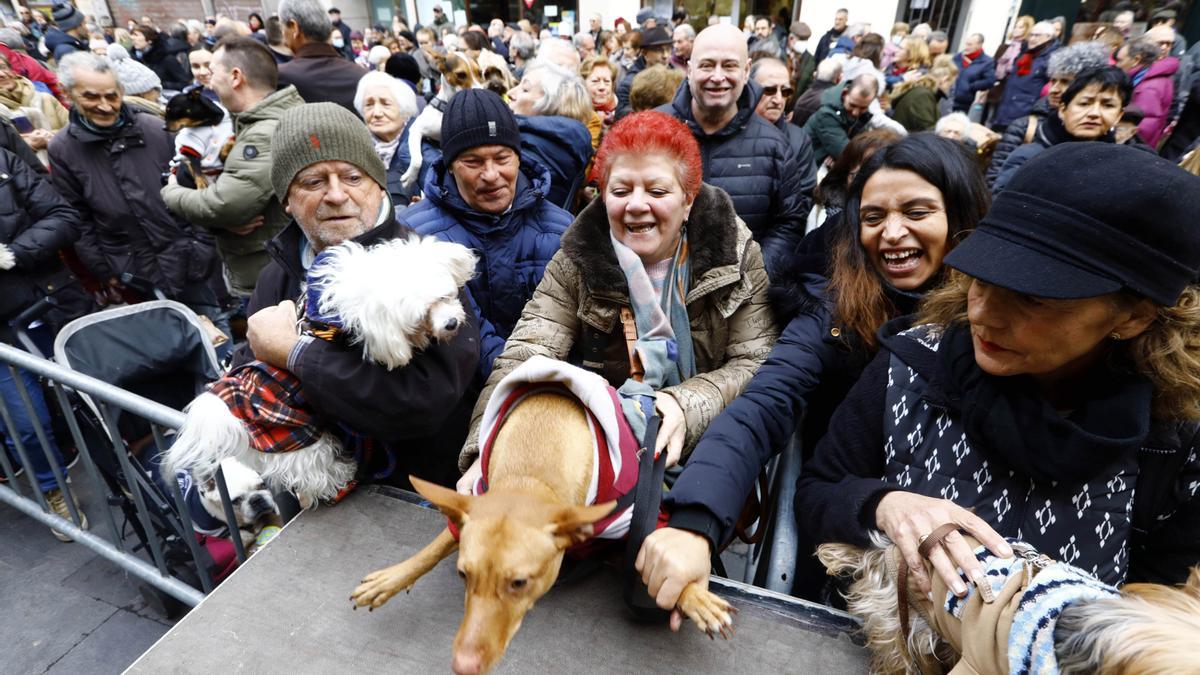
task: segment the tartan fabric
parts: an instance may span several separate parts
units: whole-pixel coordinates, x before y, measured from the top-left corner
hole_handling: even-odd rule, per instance
[[[211,385],[210,391],[222,399],[233,415],[241,421],[249,433],[252,449],[266,453],[289,452],[304,448],[316,442],[323,433],[314,414],[306,410],[299,379],[289,372],[256,360],[232,371]]]

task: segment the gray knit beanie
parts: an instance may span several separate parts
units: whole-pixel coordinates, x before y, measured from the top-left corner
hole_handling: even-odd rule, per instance
[[[325,161],[343,161],[356,165],[386,190],[386,169],[375,150],[370,133],[362,120],[342,106],[328,101],[301,105],[287,110],[280,118],[272,143],[273,160],[271,174],[272,185],[276,196],[282,202],[286,201],[288,189],[296,174],[312,164]]]
[[[443,115],[441,131],[442,136],[441,145],[444,164],[448,167],[464,150],[485,145],[506,145],[519,153],[521,146],[521,136],[515,117],[511,110],[496,93],[486,89],[467,89],[458,92],[452,97]]]

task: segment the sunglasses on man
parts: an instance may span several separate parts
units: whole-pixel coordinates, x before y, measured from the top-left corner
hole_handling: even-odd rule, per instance
[[[792,87],[781,85],[773,85],[762,88],[763,96],[775,96],[778,92],[785,98],[789,98],[793,95],[794,91]]]

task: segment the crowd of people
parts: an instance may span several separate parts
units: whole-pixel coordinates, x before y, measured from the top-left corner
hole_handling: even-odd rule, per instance
[[[800,431],[804,464],[794,506],[803,537],[795,594],[833,601],[810,552],[823,541],[862,543],[880,531],[896,542],[926,589],[918,542],[949,521],[1001,554],[1016,536],[1109,582],[1179,582],[1200,558],[1200,286],[1200,235],[1191,220],[1200,201],[1199,51],[1175,31],[1176,11],[1114,11],[1093,34],[1069,39],[1064,20],[1019,16],[992,35],[965,35],[956,53],[943,26],[894,24],[886,38],[840,9],[823,36],[785,16],[748,18],[744,27],[687,16],[588,17],[588,29],[563,37],[527,20],[455,26],[439,5],[429,23],[351,27],[318,0],[281,0],[277,15],[157,24],[144,16],[125,29],[99,23],[61,0],[50,15],[24,8],[0,33],[0,258],[5,323],[48,294],[57,299],[41,331],[98,308],[148,299],[148,287],[185,304],[234,340],[234,365],[255,359],[293,374],[316,413],[387,449],[361,470],[370,479],[406,486],[409,473],[469,492],[480,475],[478,426],[495,384],[534,355],[571,361],[620,386],[631,374],[628,331],[670,343],[654,365],[660,448],[676,468],[665,504],[670,523],[648,537],[638,563],[652,595],[669,610],[687,583],[707,580],[712,556],[727,546],[760,470]],[[453,340],[432,346],[392,371],[364,359],[362,348],[297,335],[296,307],[315,256],[348,240],[368,245],[414,232],[462,244],[478,255],[477,271],[463,293],[470,319]],[[981,567],[960,534],[929,554],[939,575],[955,590]],[[46,466],[30,420],[15,420],[52,508],[65,517],[68,509]],[[23,407],[12,379],[0,379],[9,410]],[[1007,30],[994,56],[985,48]]]

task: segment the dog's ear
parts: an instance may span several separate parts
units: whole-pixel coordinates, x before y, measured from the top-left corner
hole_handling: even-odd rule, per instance
[[[410,475],[410,480],[416,491],[422,496],[428,500],[461,529],[468,520],[468,513],[472,497],[461,494],[452,489],[446,488]]]
[[[568,507],[561,509],[547,527],[547,531],[555,537],[555,541],[559,548],[564,549],[574,544],[580,543],[592,537],[594,533],[594,523],[608,516],[616,507],[616,501],[610,501],[605,503],[589,506]]]
[[[476,275],[477,256],[468,248],[459,244],[444,242],[438,242],[439,246],[446,247],[446,253],[447,261],[456,285],[460,288]]]

